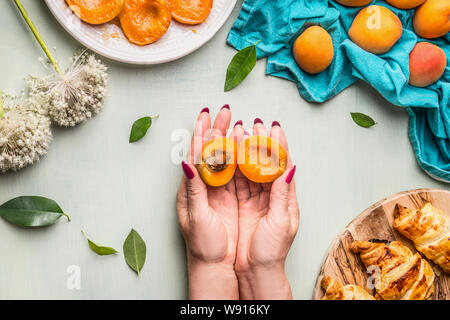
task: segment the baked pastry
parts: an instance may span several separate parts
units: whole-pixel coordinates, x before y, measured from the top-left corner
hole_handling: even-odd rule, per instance
[[[416,249],[442,268],[446,273],[450,273],[450,218],[440,210],[432,206],[431,203],[427,203],[419,210],[414,211],[397,204],[394,216],[394,228],[404,236],[414,242]]]
[[[321,287],[326,291],[322,299],[323,300],[375,300],[375,298],[371,295],[363,288],[359,286],[355,285],[346,285],[344,286],[337,280],[328,276],[324,276],[321,281]]]
[[[372,240],[368,241],[353,241],[349,249],[354,253],[359,253],[362,262],[371,273],[375,281],[375,288],[379,296],[385,300],[421,300],[428,299],[433,295],[434,289],[433,283],[435,278],[434,272],[428,262],[421,257],[419,253],[413,254],[410,249],[400,242],[396,241],[391,242],[380,240]]]

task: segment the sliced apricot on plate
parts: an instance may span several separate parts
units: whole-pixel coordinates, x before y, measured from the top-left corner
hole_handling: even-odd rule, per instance
[[[237,165],[237,145],[233,139],[223,137],[210,141],[202,147],[202,153],[201,162],[197,165],[197,169],[201,178],[207,185],[216,187],[218,186],[222,186],[228,183],[234,175]]]
[[[108,22],[112,20],[119,15],[124,6],[125,0],[66,0],[67,4],[72,10],[81,20],[90,24],[102,24]]]
[[[172,17],[177,21],[184,24],[188,24],[192,25],[199,24],[205,21],[208,17],[212,9],[213,4],[213,0],[166,0],[168,4],[169,8],[172,13]]]
[[[284,173],[287,163],[287,154],[283,147],[279,143],[267,136],[252,136],[242,142],[239,147],[238,156],[238,163],[240,171],[250,180],[259,183],[265,183],[272,182]]]
[[[171,14],[164,0],[126,0],[124,7],[119,17],[123,31],[130,42],[139,45],[146,45],[154,42],[161,38],[167,31],[171,23]]]

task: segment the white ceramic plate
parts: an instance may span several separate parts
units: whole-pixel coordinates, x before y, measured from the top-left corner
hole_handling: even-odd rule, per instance
[[[139,46],[131,44],[126,38],[118,25],[112,23],[96,26],[90,25],[83,22],[77,17],[67,5],[65,0],[45,0],[52,13],[62,26],[76,39],[82,44],[93,51],[105,57],[124,63],[148,65],[151,64],[157,64],[175,60],[191,53],[210,40],[225,22],[231,13],[235,5],[237,0],[214,0],[213,4],[213,8],[209,16],[205,22],[199,25],[189,26],[173,21],[166,34],[160,39],[154,43],[146,46]]]

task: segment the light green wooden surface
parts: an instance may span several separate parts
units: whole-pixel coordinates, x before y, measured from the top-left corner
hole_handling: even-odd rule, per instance
[[[55,226],[39,230],[24,230],[0,220],[0,299],[24,298],[91,299],[176,299],[188,297],[184,245],[178,230],[174,198],[183,171],[171,161],[171,153],[177,142],[171,141],[171,135],[178,129],[192,130],[194,120],[202,107],[209,106],[214,115],[225,102],[231,105],[234,121],[242,119],[248,129],[256,116],[268,123],[277,119],[287,132],[292,156],[298,167],[296,175],[301,212],[300,229],[286,264],[295,299],[309,299],[324,255],[333,238],[360,212],[375,202],[393,193],[414,188],[439,188],[448,189],[448,185],[432,180],[418,166],[407,136],[407,115],[403,109],[392,106],[367,85],[358,83],[330,101],[321,105],[306,103],[299,95],[294,83],[264,75],[265,61],[259,61],[254,71],[242,85],[228,93],[222,92],[226,68],[235,51],[225,43],[227,33],[238,14],[241,0],[225,25],[213,40],[191,55],[175,62],[157,66],[138,68],[107,61],[110,75],[110,96],[102,113],[82,126],[70,130],[55,129],[50,152],[39,164],[16,173],[0,176],[0,203],[20,195],[43,195],[57,200],[73,220],[70,224],[62,220]],[[44,74],[45,70],[38,61],[41,51],[19,16],[12,1],[0,1],[0,88],[16,94],[25,86],[22,80],[27,74]],[[122,256],[99,257],[90,251],[80,231],[82,228],[96,242],[122,250],[122,243],[131,228],[135,228],[147,242],[148,253],[147,262],[139,279],[127,266]],[[57,48],[57,55],[62,65],[78,45],[58,24],[41,0],[22,0],[49,45]],[[131,125],[139,116],[161,114],[143,141],[132,145],[127,142]],[[368,130],[357,127],[350,118],[351,110],[371,114],[379,124]],[[66,285],[68,277],[67,268],[74,264],[81,268],[81,290],[69,290]]]

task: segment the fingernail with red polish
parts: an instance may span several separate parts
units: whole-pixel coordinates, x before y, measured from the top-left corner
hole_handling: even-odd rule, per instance
[[[224,105],[221,109],[222,111],[222,109],[226,109],[230,110],[230,108],[229,104]]]
[[[294,176],[296,171],[296,165],[294,165],[290,171],[285,181],[286,181],[287,184],[290,184],[293,179]]]
[[[209,109],[210,108],[206,107],[202,109],[201,113],[205,112],[208,113],[209,113]]]
[[[188,179],[192,179],[194,177],[194,173],[188,164],[184,161],[182,161],[182,168],[184,172],[184,173]]]
[[[273,121],[272,123],[272,127],[276,126],[281,127],[280,123],[277,121]]]
[[[255,124],[259,123],[262,124],[263,124],[263,121],[259,118],[255,118],[254,123]]]
[[[242,120],[240,120],[236,122],[234,126],[235,128],[237,125],[241,125],[242,126],[243,124]]]

